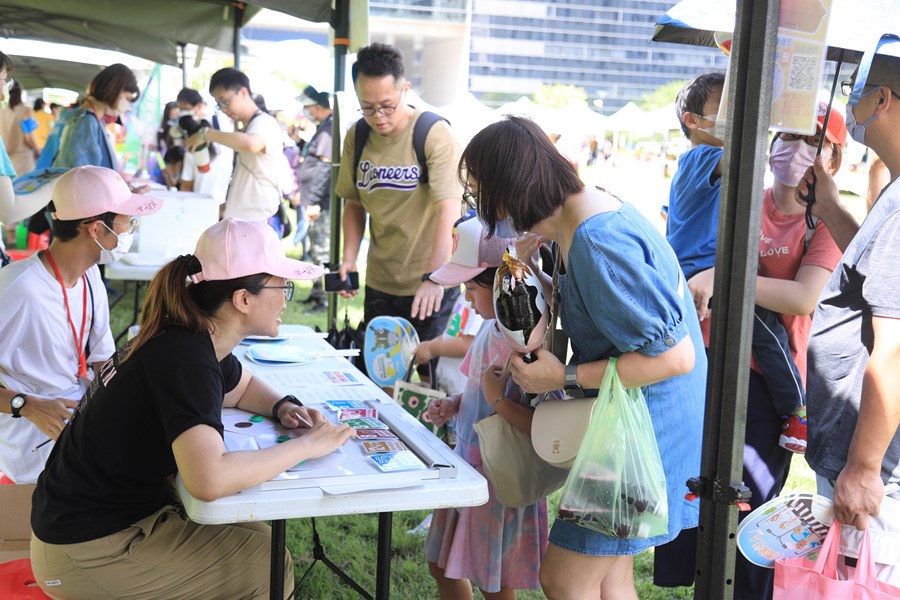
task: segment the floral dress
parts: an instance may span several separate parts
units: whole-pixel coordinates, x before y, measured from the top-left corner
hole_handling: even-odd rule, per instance
[[[485,592],[497,592],[501,589],[540,589],[539,569],[548,541],[548,520],[546,499],[524,508],[508,508],[496,500],[492,485],[488,479],[489,500],[481,506],[435,510],[425,547],[426,559],[443,569],[446,577],[454,579],[468,579]],[[492,411],[481,390],[481,378],[489,368],[504,366],[512,350],[497,328],[494,320],[484,320],[460,369],[468,378],[457,415],[457,452],[483,476],[478,437],[473,427],[474,423],[490,415]],[[507,397],[525,403],[524,397],[515,385],[507,387]]]

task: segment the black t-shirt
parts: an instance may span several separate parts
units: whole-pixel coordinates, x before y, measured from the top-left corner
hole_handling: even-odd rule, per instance
[[[169,327],[150,340],[128,360],[122,363],[127,347],[117,353],[101,369],[57,442],[39,479],[33,498],[32,529],[39,540],[54,544],[78,543],[95,539],[120,531],[172,501],[169,477],[178,470],[170,444],[183,432],[199,424],[209,425],[222,434],[221,412],[224,394],[237,386],[241,376],[241,364],[231,353],[219,363],[209,334],[193,334],[180,327]]]

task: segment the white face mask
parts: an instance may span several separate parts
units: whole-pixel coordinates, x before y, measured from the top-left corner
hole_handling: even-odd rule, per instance
[[[713,121],[715,124],[713,127],[705,128],[697,126],[697,130],[703,132],[719,141],[724,143],[724,135],[725,133],[724,126],[720,126],[717,121],[717,115],[703,115],[695,114],[693,115],[701,119]]]
[[[119,115],[124,115],[131,110],[132,103],[126,99],[122,98],[117,104],[116,109]]]
[[[96,238],[95,241],[101,250],[101,255],[98,264],[104,265],[113,263],[121,259],[131,248],[133,241],[133,233],[129,231],[121,234],[117,234],[110,228],[106,224],[101,222],[110,232],[117,236],[117,245],[111,250],[106,250]]]
[[[816,148],[807,144],[802,140],[786,141],[778,137],[773,144],[769,160],[769,165],[775,179],[784,186],[796,187],[805,172],[814,162],[816,155]]]

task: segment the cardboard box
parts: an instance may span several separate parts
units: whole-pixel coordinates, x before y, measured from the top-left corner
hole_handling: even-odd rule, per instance
[[[0,485],[0,540],[0,563],[29,557],[31,533],[30,519],[33,493],[35,488],[34,484],[26,485]]]

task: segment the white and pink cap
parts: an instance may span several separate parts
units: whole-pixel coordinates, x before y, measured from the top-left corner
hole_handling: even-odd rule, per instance
[[[493,267],[499,267],[503,262],[503,256],[508,247],[515,244],[515,238],[502,238],[495,236],[487,239],[488,231],[474,215],[468,219],[457,222],[453,230],[453,253],[449,262],[430,275],[430,279],[436,283],[443,285],[458,285],[470,280],[488,268]]]
[[[56,210],[52,215],[54,219],[65,221],[84,219],[110,213],[132,216],[146,216],[156,212],[162,207],[163,201],[152,196],[132,193],[127,184],[115,170],[97,166],[83,166],[74,168],[63,174],[56,182],[52,194],[52,200]]]
[[[311,280],[320,277],[324,271],[322,267],[286,257],[280,241],[274,230],[267,223],[227,218],[207,229],[201,236],[197,244],[194,254],[201,266],[201,272],[191,275],[191,279],[195,284],[204,281],[227,280],[263,273],[295,280]]]

